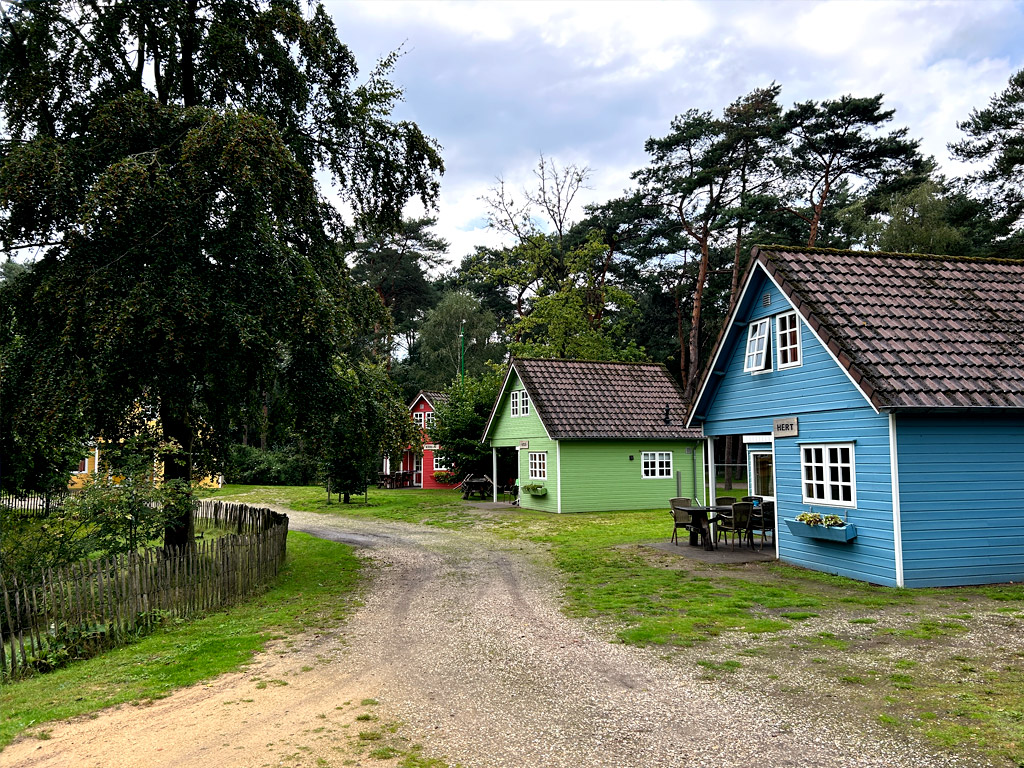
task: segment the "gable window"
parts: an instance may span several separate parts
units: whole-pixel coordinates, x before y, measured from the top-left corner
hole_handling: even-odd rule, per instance
[[[434,418],[435,414],[432,412],[424,412],[423,417],[423,424],[426,429],[428,429],[432,426],[434,422]]]
[[[413,420],[417,428],[424,429],[424,414],[421,412],[413,412]]]
[[[530,407],[528,393],[524,390],[515,390],[510,393],[511,415],[513,417],[529,415],[529,411]]]
[[[805,445],[801,447],[801,470],[803,481],[803,502],[849,507],[856,507],[854,447],[853,443],[835,443],[829,444]]]
[[[547,480],[546,465],[547,452],[529,452],[529,478],[532,480]]]
[[[772,369],[769,345],[770,337],[770,318],[752,322],[749,327],[744,366],[744,372],[750,372],[755,373]]]
[[[800,366],[801,362],[800,328],[798,316],[796,312],[790,312],[778,316],[776,320],[777,351],[778,369]]]
[[[672,451],[664,452],[642,452],[641,456],[642,478],[664,478],[672,476]]]

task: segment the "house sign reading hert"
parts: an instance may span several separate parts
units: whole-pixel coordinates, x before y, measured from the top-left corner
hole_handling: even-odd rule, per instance
[[[790,417],[788,418],[778,418],[773,420],[773,438],[788,437],[798,437],[798,421],[797,417]]]

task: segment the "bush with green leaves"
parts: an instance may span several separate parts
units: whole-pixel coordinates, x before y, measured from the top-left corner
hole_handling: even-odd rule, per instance
[[[236,444],[231,447],[225,470],[225,475],[228,482],[236,484],[301,486],[313,484],[316,479],[316,462],[295,445],[291,444],[264,450],[254,446]]]

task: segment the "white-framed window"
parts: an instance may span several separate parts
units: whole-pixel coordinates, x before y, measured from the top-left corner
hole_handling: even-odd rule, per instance
[[[756,373],[771,370],[770,339],[770,319],[767,318],[755,321],[750,324],[744,362],[744,372]]]
[[[421,412],[413,412],[413,419],[414,423],[418,428],[423,429],[424,425],[424,414]]]
[[[672,451],[666,451],[664,452],[642,452],[641,456],[642,478],[666,478],[672,476]]]
[[[849,507],[856,507],[854,443],[825,443],[801,446],[801,470],[803,482],[803,502]]]
[[[433,412],[423,412],[423,427],[429,430],[433,424],[435,415]]]
[[[799,366],[802,362],[799,319],[796,312],[790,312],[779,315],[776,319],[777,357],[777,365],[779,369]]]
[[[546,466],[547,452],[529,452],[529,480],[547,480],[547,475]]]
[[[437,453],[433,453],[433,471],[448,471],[450,468],[449,464],[441,457]]]
[[[510,393],[511,416],[516,417],[529,415],[530,410],[529,396],[525,390],[515,390]]]

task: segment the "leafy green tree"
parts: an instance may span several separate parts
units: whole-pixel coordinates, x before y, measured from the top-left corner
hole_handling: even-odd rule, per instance
[[[851,219],[850,228],[859,234],[858,240],[868,249],[889,252],[943,254],[958,255],[964,253],[969,244],[967,234],[951,222],[951,200],[936,181],[928,181],[904,193],[889,195],[883,203],[880,215],[867,216],[865,201],[860,200],[844,212]]]
[[[352,283],[336,243],[352,233],[319,191],[313,173],[325,170],[353,214],[357,231],[382,234],[400,226],[404,204],[417,195],[429,207],[436,199],[441,162],[436,144],[411,123],[391,120],[391,110],[402,93],[388,79],[396,57],[389,56],[359,85],[355,63],[320,4],[306,14],[296,0],[150,3],[85,1],[7,5],[0,21],[0,112],[7,130],[0,148],[0,236],[7,250],[46,248],[35,268],[4,295],[19,308],[4,335],[4,366],[17,371],[25,387],[3,393],[18,425],[59,423],[65,444],[89,435],[116,442],[156,419],[165,442],[180,444],[183,453],[165,456],[165,476],[183,481],[216,468],[233,425],[258,422],[268,392],[278,386],[292,404],[298,432],[310,433],[332,417],[341,375],[372,353],[371,341],[388,320],[376,296]],[[188,519],[171,520],[165,535],[169,547],[190,544]],[[60,440],[27,436],[32,444],[50,448]]]
[[[420,449],[420,435],[410,419],[408,411],[399,399],[393,383],[382,365],[364,362],[357,365],[339,369],[333,379],[325,417],[319,420],[313,432],[314,447],[320,459],[320,470],[330,498],[332,492],[340,494],[347,505],[352,495],[363,493],[380,468],[382,455],[397,455],[408,445]]]
[[[907,129],[902,128],[886,133],[879,132],[891,120],[895,110],[882,110],[883,94],[870,97],[843,96],[838,99],[797,103],[783,116],[792,141],[782,170],[790,188],[788,210],[807,224],[809,231],[807,246],[814,246],[818,240],[819,230],[826,207],[833,202],[834,193],[842,181],[866,182],[877,186],[889,183],[921,168],[923,161],[918,152],[918,141],[906,139]]]
[[[466,378],[464,382],[455,381],[446,391],[448,400],[437,404],[430,438],[440,446],[440,455],[458,476],[491,474],[492,468],[491,450],[480,441],[503,380],[503,371],[494,365],[489,371],[479,376]]]
[[[437,220],[431,216],[405,220],[397,231],[384,234],[372,240],[357,243],[354,250],[353,278],[371,286],[391,313],[395,323],[395,332],[404,337],[403,346],[407,350],[415,343],[418,323],[422,321],[424,315],[438,300],[438,291],[428,272],[447,264],[448,242],[430,232]],[[388,349],[389,354],[392,346],[389,338]]]
[[[1019,225],[1024,213],[1024,69],[1012,75],[1006,89],[993,97],[987,107],[973,110],[968,119],[957,125],[967,135],[963,140],[949,144],[954,157],[983,166],[967,179],[990,202],[1001,226],[1001,236],[1019,232]]]
[[[779,202],[774,190],[778,185],[780,174],[777,160],[785,144],[785,126],[778,98],[782,86],[774,84],[766,88],[756,89],[726,107],[723,114],[723,140],[728,152],[726,163],[733,170],[735,188],[732,205],[724,214],[731,219],[733,233],[733,259],[730,289],[730,302],[737,298],[742,268],[751,243],[748,239],[751,229],[765,212],[778,208]]]
[[[635,302],[631,296],[614,285],[608,284],[604,274],[592,269],[592,265],[602,262],[608,250],[597,233],[593,233],[586,243],[567,252],[568,278],[559,290],[532,298],[530,313],[510,326],[509,332],[516,340],[509,345],[513,356],[596,360],[647,361],[646,355],[628,335],[628,326],[620,320],[633,309]],[[615,311],[607,311],[610,304]]]
[[[436,307],[428,312],[422,325],[417,350],[424,389],[443,389],[459,378],[464,370],[467,376],[479,376],[488,369],[488,363],[501,361],[505,354],[505,346],[494,339],[498,326],[493,315],[482,307],[478,300],[464,291],[452,291],[445,294]]]
[[[632,175],[638,180],[649,204],[661,207],[664,216],[672,218],[693,247],[682,251],[681,273],[687,276],[690,314],[683,344],[682,318],[678,319],[681,346],[680,371],[686,396],[694,396],[700,369],[708,329],[704,313],[706,292],[715,275],[730,272],[733,292],[738,285],[743,239],[752,211],[753,199],[765,190],[774,177],[769,170],[782,133],[777,102],[778,85],[756,91],[730,105],[721,118],[709,112],[691,109],[673,119],[669,135],[649,139],[644,146],[650,157],[649,165]],[[731,260],[727,250],[731,233],[734,247]],[[682,306],[681,295],[675,304]]]

